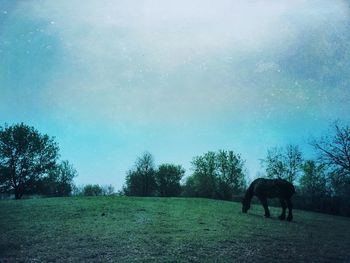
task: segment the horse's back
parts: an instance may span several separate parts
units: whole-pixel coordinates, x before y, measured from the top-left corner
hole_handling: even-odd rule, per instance
[[[291,196],[295,193],[295,189],[293,185],[289,182],[283,179],[275,179],[257,178],[259,179],[254,180],[251,185],[252,189],[253,190],[255,195],[263,197],[272,198],[291,198]]]

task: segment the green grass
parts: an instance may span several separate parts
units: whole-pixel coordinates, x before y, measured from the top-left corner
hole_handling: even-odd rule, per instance
[[[265,219],[261,206],[253,206],[248,214],[242,214],[240,203],[201,199],[160,198],[97,197],[86,198],[58,198],[0,201],[0,262],[339,262],[350,262],[350,219],[346,218],[295,210],[293,223],[277,220],[280,208],[271,208],[272,219]]]

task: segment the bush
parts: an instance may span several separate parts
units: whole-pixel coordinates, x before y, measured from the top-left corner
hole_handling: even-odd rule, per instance
[[[93,185],[91,184],[87,184],[89,185],[85,185],[82,191],[82,195],[87,196],[101,196],[103,192],[103,191],[102,187],[97,184]]]

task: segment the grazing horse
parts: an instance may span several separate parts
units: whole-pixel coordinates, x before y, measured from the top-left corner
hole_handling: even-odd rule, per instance
[[[251,183],[246,192],[244,198],[242,202],[242,212],[246,214],[250,207],[251,200],[253,196],[257,196],[264,208],[265,212],[265,217],[270,217],[270,214],[267,202],[267,198],[279,198],[282,208],[282,213],[278,218],[285,221],[286,213],[286,209],[288,206],[288,213],[287,220],[290,221],[293,219],[291,198],[295,191],[293,184],[283,179],[272,179],[258,178]]]

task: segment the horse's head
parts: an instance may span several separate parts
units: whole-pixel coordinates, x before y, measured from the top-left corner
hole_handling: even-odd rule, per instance
[[[243,213],[247,213],[247,212],[250,208],[250,202],[245,198],[243,198],[242,203],[242,211]]]

